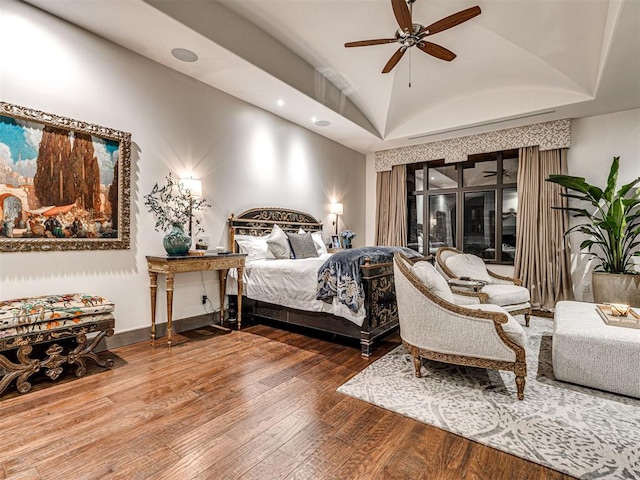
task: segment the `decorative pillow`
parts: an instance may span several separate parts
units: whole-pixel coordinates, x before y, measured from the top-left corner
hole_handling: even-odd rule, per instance
[[[318,232],[313,232],[311,235],[313,240],[315,244],[318,255],[320,255],[328,253],[327,249],[322,237],[322,232],[316,231]]]
[[[294,255],[294,258],[299,259],[318,257],[318,253],[314,242],[311,235],[307,234],[287,233],[288,238]]]
[[[286,234],[277,224],[274,225],[271,233],[267,238],[267,243],[270,251],[276,259],[291,259],[291,248]]]
[[[451,303],[455,303],[453,294],[446,280],[441,274],[437,272],[433,265],[427,261],[419,261],[410,268],[412,272],[432,293]]]
[[[327,248],[322,238],[322,232],[316,231],[311,233],[312,239],[314,240],[318,256],[328,253]],[[298,231],[298,234],[306,234],[305,230],[301,226]]]
[[[274,255],[271,252],[267,243],[268,236],[259,237],[247,235],[236,235],[234,238],[240,249],[240,252],[248,255],[246,260],[247,262],[265,259],[275,259]]]
[[[454,275],[459,278],[469,278],[475,280],[480,280],[490,284],[492,280],[487,271],[484,261],[475,255],[469,254],[455,254],[446,259],[445,264]]]

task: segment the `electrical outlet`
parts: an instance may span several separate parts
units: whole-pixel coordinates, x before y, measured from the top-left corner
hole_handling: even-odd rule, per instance
[[[206,304],[207,300],[208,300],[208,296],[206,295],[202,295],[202,303],[203,305]]]
[[[583,286],[583,293],[590,293],[590,286],[591,285],[587,284]]]

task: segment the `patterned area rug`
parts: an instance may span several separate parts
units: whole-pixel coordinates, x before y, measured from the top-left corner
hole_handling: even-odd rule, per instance
[[[560,382],[553,377],[551,353],[552,320],[532,316],[528,330],[527,373],[524,401],[517,400],[513,373],[450,365],[431,361],[423,361],[422,378],[415,377],[410,354],[401,346],[372,364],[338,389],[342,393],[495,448],[582,479],[640,479],[640,400]]]

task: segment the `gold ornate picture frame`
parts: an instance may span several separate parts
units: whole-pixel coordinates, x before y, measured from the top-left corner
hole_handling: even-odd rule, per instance
[[[124,132],[0,101],[0,252],[67,250],[95,250],[128,249],[130,245],[130,190],[131,134]]]

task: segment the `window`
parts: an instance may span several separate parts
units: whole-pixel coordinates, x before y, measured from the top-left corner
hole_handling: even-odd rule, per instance
[[[408,215],[408,246],[422,254],[435,253],[440,246],[451,246],[479,256],[487,262],[513,264],[515,258],[516,236],[518,150],[505,151],[469,156],[468,161],[455,164],[446,164],[442,161],[438,161],[407,165]]]

